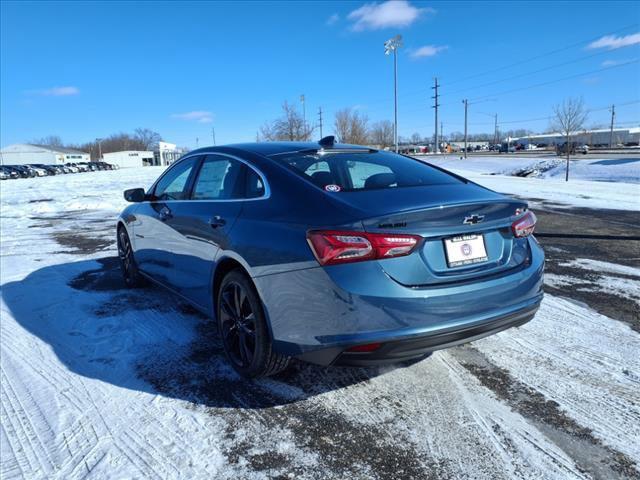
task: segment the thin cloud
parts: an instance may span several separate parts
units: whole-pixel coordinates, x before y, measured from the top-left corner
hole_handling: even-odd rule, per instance
[[[44,96],[57,96],[55,97],[64,96],[71,96],[78,95],[80,92],[79,88],[72,86],[62,86],[60,87],[54,87],[46,89],[33,90],[27,91],[28,94]]]
[[[412,5],[406,0],[389,0],[382,3],[368,3],[349,13],[347,18],[353,22],[351,30],[355,31],[374,30],[389,28],[397,28],[410,26],[413,23],[422,15],[435,13],[434,9],[429,7],[423,8],[417,8]]]
[[[611,67],[619,65],[623,65],[621,64],[626,63],[630,60],[606,60],[601,63],[602,68],[603,67]]]
[[[332,26],[337,23],[340,19],[340,17],[338,13],[333,13],[326,21],[326,25],[328,26]]]
[[[610,50],[616,49],[633,45],[640,44],[640,33],[636,33],[625,36],[620,36],[608,35],[601,38],[589,44],[587,48],[592,49],[606,48]]]
[[[191,111],[189,112],[172,114],[171,117],[177,119],[189,121],[195,121],[199,123],[209,123],[213,122],[213,116],[212,112],[206,111]]]
[[[415,59],[430,57],[435,56],[441,52],[447,50],[449,47],[445,45],[440,46],[432,45],[426,45],[413,50],[410,54],[411,57]]]

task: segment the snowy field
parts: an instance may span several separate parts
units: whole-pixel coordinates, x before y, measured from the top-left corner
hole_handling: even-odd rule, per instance
[[[456,155],[419,157],[430,163],[452,171],[494,190],[532,199],[540,199],[559,205],[567,205],[591,208],[607,208],[640,211],[640,157],[611,159],[596,159],[574,156],[570,162],[570,182],[565,182],[565,160],[556,157],[546,158],[516,157],[470,157],[465,160]],[[512,178],[515,172],[525,169],[534,169],[542,165],[546,166],[553,165],[551,169],[533,178]]]
[[[0,202],[0,353],[1,381],[0,479],[27,478],[81,479],[86,478],[296,478],[342,479],[351,478],[559,479],[632,478],[640,477],[640,330],[617,313],[599,314],[590,303],[574,300],[572,289],[591,288],[591,297],[613,295],[614,301],[630,302],[636,315],[640,307],[640,261],[637,250],[627,258],[591,258],[588,252],[556,261],[542,309],[531,323],[467,345],[439,352],[413,365],[366,369],[322,368],[298,363],[282,375],[254,382],[243,381],[226,365],[212,324],[181,302],[158,288],[127,291],[121,282],[115,257],[114,226],[124,189],[150,185],[162,169],[151,167],[1,182]],[[498,160],[430,160],[496,190],[535,199],[541,209],[552,205],[570,213],[573,207],[640,211],[637,179],[640,162],[630,163],[618,173],[608,170],[608,183],[587,167],[575,167],[577,178],[567,184],[555,173],[538,179],[507,176],[516,166],[497,164]],[[550,247],[547,255],[570,255],[563,245]]]

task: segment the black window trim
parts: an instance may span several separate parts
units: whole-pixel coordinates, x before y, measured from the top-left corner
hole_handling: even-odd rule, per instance
[[[270,186],[261,170],[256,167],[247,161],[237,156],[221,152],[213,151],[198,151],[200,152],[189,155],[189,154],[182,157],[168,168],[154,183],[149,191],[149,202],[156,202],[170,203],[181,202],[240,202],[270,199],[271,191]],[[215,155],[227,157],[240,162],[252,170],[259,176],[263,183],[264,189],[263,195],[259,197],[230,199],[205,199],[197,200],[191,199],[196,178],[199,175],[202,164],[207,155]],[[158,200],[154,198],[157,185],[163,177],[169,173],[172,169],[180,163],[194,157],[200,157],[196,162],[192,171],[188,184],[187,195],[188,199],[180,200]]]

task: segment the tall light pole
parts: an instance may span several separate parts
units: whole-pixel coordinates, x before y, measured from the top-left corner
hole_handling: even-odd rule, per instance
[[[397,110],[397,49],[403,46],[402,41],[401,35],[397,35],[391,39],[387,40],[384,44],[385,50],[385,55],[389,55],[393,51],[394,65],[394,138],[395,148],[396,154],[398,151],[398,133]]]
[[[99,159],[99,162],[102,158],[101,145],[102,138],[96,138],[96,142],[98,143],[99,153],[98,161]]]

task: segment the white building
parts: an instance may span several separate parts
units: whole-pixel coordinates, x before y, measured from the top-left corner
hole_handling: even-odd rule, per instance
[[[103,161],[107,163],[116,165],[121,168],[138,167],[153,165],[154,163],[154,152],[150,151],[122,151],[118,152],[103,153]]]
[[[174,144],[169,143],[160,141],[158,144],[158,146],[154,152],[154,165],[160,165],[164,166],[172,164],[176,160],[182,156],[185,152]]]
[[[640,127],[633,127],[629,128],[613,128],[613,136],[610,129],[599,129],[583,130],[573,133],[570,141],[582,144],[605,147],[609,145],[610,139],[613,147],[620,146],[637,146],[640,142]],[[533,135],[517,138],[509,138],[511,144],[519,143],[526,146],[529,144],[537,145],[554,146],[566,142],[566,137],[557,131],[552,133]]]
[[[82,151],[60,147],[29,144],[12,144],[0,150],[0,165],[48,164],[49,165],[83,162],[90,162],[90,154]]]

